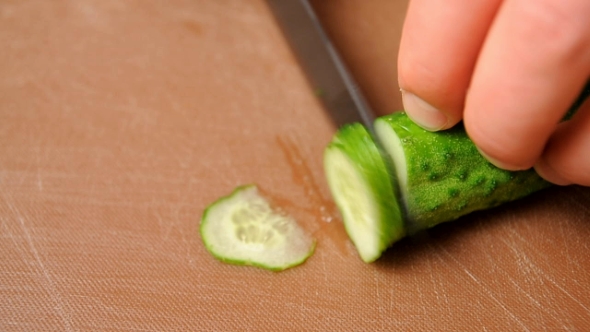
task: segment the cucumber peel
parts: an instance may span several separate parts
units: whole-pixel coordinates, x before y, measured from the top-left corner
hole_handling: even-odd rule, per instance
[[[254,266],[274,271],[281,271],[301,264],[314,253],[315,241],[297,223],[293,218],[278,210],[273,208],[270,204],[259,192],[255,184],[237,187],[230,195],[221,198],[208,206],[203,214],[200,227],[200,233],[206,248],[213,256],[221,261],[232,264]]]
[[[462,126],[458,125],[449,130],[440,132],[429,132],[414,124],[405,113],[401,112],[375,119],[375,141],[361,124],[347,125],[339,130],[325,150],[324,167],[331,193],[342,215],[344,225],[361,258],[366,262],[372,262],[381,256],[382,252],[402,237],[458,218],[473,211],[486,209],[521,198],[551,185],[532,170],[512,172],[499,169],[482,157]]]
[[[336,204],[341,212],[345,228],[363,261],[371,262],[380,257],[382,252],[393,243],[405,235],[405,229],[402,224],[402,212],[395,194],[390,173],[373,139],[362,124],[354,123],[340,129],[326,149],[324,155],[324,165],[328,182]]]
[[[402,195],[407,212],[408,226],[414,228],[410,231],[426,229],[446,221],[451,221],[471,212],[494,207],[506,202],[521,198],[550,185],[532,170],[514,172],[500,169],[488,162],[478,151],[475,145],[468,137],[462,123],[446,131],[430,132],[418,126],[404,113],[395,113],[376,119],[375,124],[376,135],[394,164]]]

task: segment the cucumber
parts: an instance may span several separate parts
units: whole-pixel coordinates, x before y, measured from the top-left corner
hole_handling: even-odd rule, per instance
[[[338,130],[330,144],[325,148],[324,167],[330,191],[342,215],[344,226],[359,254],[365,262],[372,262],[381,256],[382,252],[402,237],[434,226],[443,222],[454,220],[473,211],[495,207],[503,203],[521,198],[551,185],[536,174],[533,170],[514,172],[499,169],[482,157],[462,126],[458,125],[449,130],[440,132],[429,132],[414,124],[405,113],[401,112],[378,118],[374,126],[377,143],[360,123],[348,125]]]
[[[314,252],[315,242],[297,223],[293,218],[278,210],[272,208],[270,204],[259,192],[255,185],[245,185],[237,188],[229,195],[219,199],[207,207],[203,214],[200,227],[200,234],[207,250],[215,257],[223,262],[240,265],[250,265],[274,271],[281,271],[301,264]]]
[[[548,187],[550,183],[544,180],[532,170],[512,172],[497,168],[481,156],[474,144],[468,137],[461,123],[451,129],[439,132],[429,132],[414,124],[404,112],[378,118],[375,122],[375,132],[394,165],[406,212],[408,231],[413,232],[432,227],[442,222],[451,221],[471,212],[494,207],[506,202],[521,198],[541,189]]]
[[[339,130],[325,150],[324,157],[324,164],[327,180],[336,204],[341,212],[346,231],[356,248],[362,260],[369,263],[380,257],[382,252],[393,243],[405,235],[402,214],[387,166],[370,134],[361,124],[356,123],[345,126]]]

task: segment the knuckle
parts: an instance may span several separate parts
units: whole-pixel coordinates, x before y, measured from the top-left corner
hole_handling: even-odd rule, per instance
[[[571,162],[567,161],[561,162],[557,162],[555,169],[558,174],[563,178],[573,183],[585,186],[590,186],[590,164],[582,165],[581,166],[580,161],[575,162]]]
[[[545,151],[543,157],[561,177],[573,183],[586,186],[590,186],[590,154],[587,153],[590,149],[590,107],[586,108],[583,107],[578,114],[580,116],[560,125],[558,129],[548,143]]]
[[[493,159],[498,166],[502,164],[501,168],[515,170],[522,170],[527,169],[533,166],[543,150],[543,142],[536,140],[531,140],[530,137],[523,136],[524,131],[504,126],[491,126],[487,123],[483,122],[479,119],[473,119],[465,124],[469,136],[480,150],[486,154],[489,159]]]

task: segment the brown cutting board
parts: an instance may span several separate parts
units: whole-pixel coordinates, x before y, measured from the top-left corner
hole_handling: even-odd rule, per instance
[[[347,239],[328,192],[322,169],[322,151],[335,129],[294,58],[263,1],[229,0],[53,0],[0,0],[0,331],[550,331],[586,331],[590,329],[590,190],[577,187],[548,189],[521,201],[489,211],[477,213],[400,242],[375,264],[363,264]],[[305,265],[280,273],[222,264],[207,254],[198,234],[201,213],[207,204],[244,183],[255,183],[289,212],[318,240],[316,252]],[[317,10],[373,105],[382,114],[400,108],[395,79],[395,55],[406,2],[316,1]]]

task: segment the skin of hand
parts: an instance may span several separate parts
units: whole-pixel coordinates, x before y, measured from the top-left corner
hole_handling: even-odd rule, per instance
[[[468,134],[485,158],[500,168],[511,170],[522,170],[534,167],[542,177],[558,185],[576,184],[590,186],[590,101],[585,101],[571,121],[559,123],[590,77],[590,0],[411,0],[404,25],[398,60],[398,77],[406,113],[418,124],[431,131],[448,129],[463,119]]]

